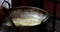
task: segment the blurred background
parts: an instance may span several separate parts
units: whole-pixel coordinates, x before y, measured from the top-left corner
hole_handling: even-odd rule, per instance
[[[19,7],[19,6],[33,6],[33,7],[38,7],[48,12],[50,16],[51,16],[50,19],[48,20],[48,25],[47,25],[48,27],[47,27],[47,31],[51,32],[52,31],[53,8],[54,8],[54,0],[6,0],[7,1],[10,3],[10,8],[13,8],[13,7]],[[55,32],[60,32],[60,0],[57,0],[57,7],[56,7],[56,26],[55,26]],[[0,8],[1,9],[0,12],[3,12],[0,14],[0,19],[3,19],[5,17],[5,14],[7,10],[5,11],[4,10]],[[0,6],[2,6],[8,9],[9,9],[8,4],[6,3],[5,4],[1,5],[4,0],[0,0]],[[3,21],[1,20],[1,22]],[[1,14],[4,13],[4,14]],[[3,15],[3,16],[2,15]],[[2,16],[2,17],[1,17]]]

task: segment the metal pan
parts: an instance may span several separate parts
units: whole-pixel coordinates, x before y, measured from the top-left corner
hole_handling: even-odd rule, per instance
[[[18,25],[16,23],[20,21],[17,21],[16,23],[13,20],[15,18],[15,20],[18,18],[20,20],[24,18],[28,18],[29,19],[29,18],[36,18],[32,20],[35,20],[38,19],[40,22],[39,24],[46,22],[49,17],[49,14],[46,11],[40,8],[37,8],[37,7],[31,7],[31,6],[20,6],[20,7],[14,7],[11,12],[10,12],[8,17],[10,17],[8,19],[10,18],[10,20],[8,22],[7,19],[5,19],[6,21],[8,23],[11,19],[12,21],[16,26],[19,26],[19,24]],[[33,26],[39,25],[38,24],[35,24]],[[32,26],[31,24],[30,26]],[[32,22],[32,21],[29,21]],[[23,25],[23,24],[20,24]],[[9,25],[6,25],[9,26]],[[24,24],[24,25],[26,25]],[[24,20],[25,21],[25,20]],[[40,20],[41,20],[41,21]],[[21,22],[20,22],[21,23]]]

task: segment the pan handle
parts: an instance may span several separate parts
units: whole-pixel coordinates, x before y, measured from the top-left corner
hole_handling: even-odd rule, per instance
[[[4,0],[2,4],[3,5],[5,3],[7,3],[10,10],[10,3],[9,2]]]

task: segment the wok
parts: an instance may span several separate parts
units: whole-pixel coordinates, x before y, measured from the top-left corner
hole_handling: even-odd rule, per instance
[[[14,7],[10,12],[9,14],[8,17],[5,18],[5,22],[4,25],[7,25],[7,26],[12,26],[12,23],[15,23],[13,25],[15,25],[15,26],[19,27],[19,26],[36,26],[36,25],[39,25],[47,21],[48,18],[49,18],[49,14],[44,10],[40,8],[37,8],[37,7],[31,7],[31,6],[20,6],[20,7]],[[33,22],[34,24],[29,24],[31,22],[32,23]],[[28,24],[26,24],[26,21]],[[20,20],[18,21],[18,19]],[[27,21],[30,21],[30,22]],[[13,22],[11,23],[11,22]],[[35,23],[36,22],[36,24]],[[37,22],[39,22],[37,23]],[[22,20],[23,19],[23,20]],[[28,19],[28,20],[27,19]],[[30,19],[30,20],[29,20]],[[36,21],[35,20],[36,20]],[[39,20],[39,21],[38,21]],[[33,21],[34,21],[34,22]],[[24,23],[25,23],[25,24]]]
[[[42,9],[37,7],[32,7],[32,6],[20,6],[20,7],[14,7],[11,9],[9,5],[9,13],[7,14],[7,17],[5,17],[4,22],[3,24],[4,26],[8,26],[4,28],[5,30],[9,30],[9,29],[6,29],[7,27],[9,27],[9,28],[13,27],[14,29],[10,29],[16,32],[19,30],[20,32],[34,32],[34,31],[37,32],[37,31],[40,31],[41,32],[41,31],[44,31],[46,27],[45,26],[46,26],[46,22],[48,20],[49,17],[49,14],[45,10]],[[28,23],[31,22],[32,23],[33,22],[34,25]],[[27,21],[28,25],[24,25],[24,23],[26,24]],[[19,21],[16,21],[16,19],[19,19]],[[31,21],[28,22],[27,20],[29,20],[30,19]],[[22,21],[24,22],[23,24]],[[20,21],[21,19],[22,21]],[[37,23],[36,25],[35,23]],[[19,27],[18,29],[17,27]],[[37,21],[34,20],[37,20]],[[16,30],[15,30],[16,27]],[[9,4],[9,3],[7,2]],[[36,22],[34,23],[34,22]],[[16,23],[18,23],[16,24]],[[24,20],[24,21],[23,20]],[[25,21],[26,20],[26,21]],[[15,22],[14,22],[15,21]],[[25,21],[25,22],[24,22]],[[33,22],[34,21],[34,22]],[[38,23],[37,23],[38,22]],[[20,23],[21,23],[21,24]],[[42,24],[42,25],[41,24]],[[45,27],[45,28],[44,27]]]
[[[10,5],[9,2],[8,2],[4,0],[4,3],[3,1],[2,5],[6,2],[9,6],[9,12],[7,16],[4,21],[6,21],[2,24],[9,24],[11,25],[7,25],[7,26],[11,26],[12,23],[14,26],[35,26],[45,22],[49,17],[49,14],[44,10],[40,8],[28,6],[13,7],[14,8],[10,9]],[[9,23],[11,22],[11,24]],[[29,23],[30,23],[30,24],[29,25]],[[35,23],[36,23],[36,24],[35,25]]]

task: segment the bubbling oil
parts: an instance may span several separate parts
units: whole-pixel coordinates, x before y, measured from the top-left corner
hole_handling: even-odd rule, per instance
[[[13,18],[12,20],[14,24],[18,27],[19,26],[32,26],[39,25],[40,24],[42,20],[38,20],[37,18],[27,17],[23,18]]]

